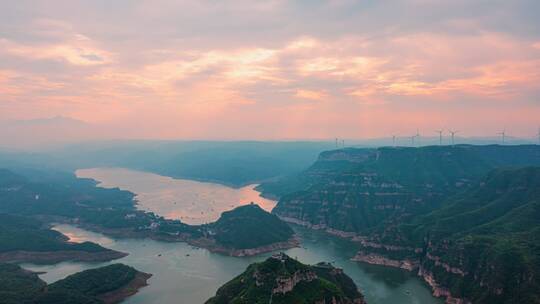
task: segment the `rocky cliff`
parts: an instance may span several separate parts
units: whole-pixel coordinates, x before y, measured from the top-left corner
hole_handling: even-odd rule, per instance
[[[355,284],[342,270],[324,262],[314,265],[304,265],[282,253],[274,255],[263,262],[250,265],[246,271],[220,288],[214,297],[208,300],[207,304],[224,303],[270,303],[327,304],[361,304],[365,303]]]

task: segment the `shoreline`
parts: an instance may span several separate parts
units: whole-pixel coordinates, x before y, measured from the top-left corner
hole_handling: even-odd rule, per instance
[[[78,251],[45,251],[41,252],[33,251],[23,251],[21,250],[5,252],[0,253],[0,263],[22,263],[45,264],[54,264],[66,261],[83,262],[106,262],[122,258],[128,256],[128,253],[108,249],[105,251],[98,252]]]
[[[453,297],[448,288],[437,283],[430,272],[424,269],[418,260],[395,260],[387,258],[379,254],[366,252],[359,250],[351,260],[356,262],[401,269],[411,272],[416,272],[416,276],[420,278],[431,288],[432,294],[435,298],[444,298],[446,304],[470,304],[469,300],[462,298]],[[304,227],[311,230],[322,231],[330,235],[349,240],[360,245],[366,249],[371,247],[380,248],[394,248],[398,246],[378,244],[366,241],[366,237],[353,232],[342,231],[327,227],[326,225],[316,225],[291,217],[279,216],[279,218],[288,223]]]
[[[131,229],[108,229],[95,225],[80,223],[75,223],[68,220],[58,221],[62,224],[66,224],[90,231],[99,233],[114,238],[141,239],[148,238],[156,241],[169,242],[183,242],[189,245],[210,251],[210,252],[236,257],[245,257],[254,256],[274,251],[300,247],[300,239],[295,235],[287,240],[253,248],[230,248],[222,246],[216,243],[214,239],[204,238],[191,238],[189,234],[168,235],[158,234],[148,231],[135,231]]]
[[[126,285],[116,290],[110,291],[104,294],[98,296],[98,298],[106,304],[112,304],[119,303],[123,301],[129,297],[139,292],[140,289],[149,285],[148,280],[154,275],[138,271],[133,280],[132,280]]]

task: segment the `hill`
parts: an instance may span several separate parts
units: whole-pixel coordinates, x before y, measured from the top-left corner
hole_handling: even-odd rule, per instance
[[[74,274],[47,286],[37,275],[14,264],[0,264],[0,303],[7,304],[66,304],[71,303],[86,304],[118,303],[133,294],[140,288],[144,286],[151,275],[140,272],[131,267],[121,264],[115,264],[99,268],[88,270]]]
[[[320,263],[316,265],[305,265],[281,253],[274,255],[263,262],[252,264],[241,274],[218,289],[216,296],[208,300],[205,304],[254,303],[270,303],[279,304],[291,303],[304,304],[319,303],[346,304],[353,303],[360,304],[364,303],[362,295],[358,291],[354,283],[342,270],[325,263]]]
[[[52,263],[68,260],[89,261],[107,261],[123,257],[127,254],[105,248],[97,244],[89,242],[77,243],[68,242],[67,237],[56,231],[41,227],[42,223],[34,219],[18,216],[3,214],[0,213],[0,262],[19,262]]]
[[[294,233],[288,224],[279,219],[277,216],[267,212],[252,202],[251,204],[238,207],[232,210],[224,212],[216,222],[202,226],[205,235],[205,239],[193,242],[214,251],[226,253],[237,256],[252,255],[275,250],[289,248],[297,246],[298,242],[294,237]],[[211,240],[211,243],[204,240]]]
[[[24,165],[31,167],[42,166],[46,163],[51,169],[73,171],[83,168],[108,167],[120,167],[150,172],[172,177],[215,182],[234,187],[238,187],[297,173],[309,166],[317,157],[320,152],[332,148],[334,144],[327,142],[304,142],[214,141],[169,141],[147,140],[127,140],[123,141],[109,141],[74,144],[38,153],[0,153],[0,167],[13,169],[13,164]]]

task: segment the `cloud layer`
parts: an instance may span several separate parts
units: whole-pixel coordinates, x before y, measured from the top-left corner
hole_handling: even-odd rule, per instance
[[[427,0],[366,1],[340,0],[318,1],[212,1],[208,0],[162,1],[139,0],[135,1],[23,1],[5,1],[0,4],[0,120],[14,120],[56,116],[67,116],[108,127],[112,137],[139,138],[279,139],[348,137],[353,138],[408,134],[420,129],[430,133],[439,128],[457,128],[470,135],[492,135],[502,128],[517,136],[533,136],[540,121],[540,21],[534,13],[540,11],[539,1],[449,1]]]

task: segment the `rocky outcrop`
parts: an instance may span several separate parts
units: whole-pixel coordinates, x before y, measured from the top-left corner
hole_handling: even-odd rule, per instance
[[[419,267],[419,262],[414,260],[404,259],[406,260],[395,260],[384,257],[384,256],[372,253],[358,252],[355,257],[352,258],[353,261],[363,262],[376,265],[380,265],[404,269],[409,271],[413,271]]]
[[[450,266],[450,265],[446,263],[441,261],[440,257],[435,256],[431,255],[429,252],[426,254],[426,258],[434,262],[435,266],[439,266],[445,269],[446,272],[460,275],[461,276],[463,277],[468,273],[463,270],[459,268]]]
[[[432,273],[428,270],[423,267],[419,267],[418,272],[418,276],[424,279],[424,280],[432,289],[434,297],[445,297],[445,304],[473,304],[469,300],[453,297],[449,289],[442,286],[436,281]]]
[[[318,278],[316,274],[313,271],[305,270],[295,272],[292,276],[281,276],[276,278],[276,287],[273,288],[272,291],[273,294],[284,294],[289,292],[293,290],[295,286],[301,282],[310,282]]]
[[[218,289],[216,296],[208,300],[206,304],[237,303],[241,304],[256,303],[266,303],[283,304],[296,303],[300,299],[304,299],[306,303],[333,304],[365,304],[362,294],[358,290],[353,280],[344,273],[342,269],[335,268],[330,263],[321,263],[314,265],[305,265],[283,253],[276,253],[263,262],[251,264],[244,272]]]
[[[223,254],[231,256],[240,257],[253,256],[261,254],[279,250],[283,250],[298,247],[300,243],[299,239],[295,235],[294,237],[285,242],[279,242],[255,248],[241,249],[230,248],[222,246],[215,242],[215,240],[207,238],[192,239],[187,241],[190,245],[206,249],[212,252],[217,253]]]

